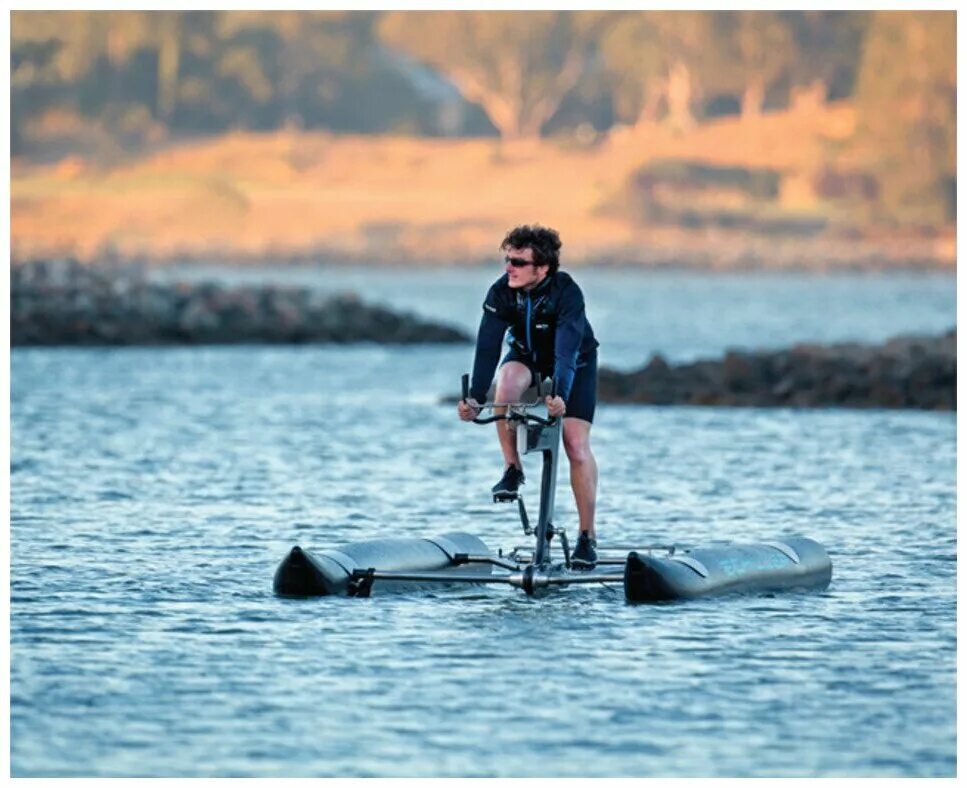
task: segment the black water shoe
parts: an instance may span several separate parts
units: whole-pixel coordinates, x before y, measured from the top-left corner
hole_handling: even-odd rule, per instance
[[[525,479],[523,471],[515,466],[512,465],[507,467],[501,480],[491,489],[495,500],[511,500],[515,499],[520,485],[524,483]]]
[[[598,558],[596,551],[596,540],[589,537],[587,530],[581,532],[571,556],[571,563],[572,569],[580,571],[586,571],[593,570],[596,566]]]

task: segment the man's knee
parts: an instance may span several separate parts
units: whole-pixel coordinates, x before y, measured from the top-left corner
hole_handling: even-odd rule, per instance
[[[582,463],[592,459],[590,444],[590,428],[582,425],[569,425],[566,421],[563,436],[564,447],[570,462],[575,463]]]
[[[498,399],[505,401],[517,400],[530,385],[532,374],[529,368],[520,362],[510,361],[500,367],[498,371],[496,388]]]

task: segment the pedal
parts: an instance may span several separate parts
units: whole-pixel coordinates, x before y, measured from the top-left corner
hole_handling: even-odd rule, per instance
[[[518,492],[501,492],[493,494],[493,503],[512,503],[518,501],[520,496]]]

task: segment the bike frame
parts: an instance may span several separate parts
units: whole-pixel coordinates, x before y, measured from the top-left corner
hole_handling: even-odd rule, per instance
[[[563,419],[551,417],[546,419],[527,412],[541,403],[538,395],[538,400],[530,403],[525,402],[487,405],[491,409],[504,408],[507,412],[484,418],[474,418],[474,424],[486,424],[504,420],[516,425],[518,451],[520,455],[539,451],[542,456],[542,466],[538,521],[533,531],[536,541],[531,563],[542,568],[550,565],[550,544],[556,532],[553,525],[559,450],[561,443]],[[525,534],[531,533],[522,497],[516,496]],[[562,529],[560,533],[565,554],[565,564],[570,565],[566,537]]]
[[[545,380],[538,388],[533,402],[489,403],[480,407],[489,410],[504,409],[503,413],[472,419],[475,424],[487,424],[504,421],[516,424],[518,450],[521,455],[537,452],[542,454],[542,466],[539,511],[536,527],[531,530],[522,497],[518,495],[506,500],[516,501],[525,534],[535,536],[534,551],[527,561],[519,559],[517,547],[506,559],[503,554],[482,556],[458,554],[452,558],[453,565],[484,564],[507,570],[509,574],[485,575],[432,572],[393,572],[370,569],[353,572],[350,590],[351,596],[368,596],[375,580],[387,580],[421,582],[506,584],[520,588],[532,597],[553,586],[577,584],[623,582],[623,573],[587,572],[564,572],[551,561],[551,543],[555,535],[560,538],[564,555],[564,569],[570,569],[570,555],[565,530],[553,526],[559,451],[561,443],[563,418],[544,418],[529,411],[543,405],[543,393],[554,395],[554,384]],[[469,398],[469,375],[464,375],[462,381],[464,402]],[[625,561],[602,559],[600,564],[623,565]]]

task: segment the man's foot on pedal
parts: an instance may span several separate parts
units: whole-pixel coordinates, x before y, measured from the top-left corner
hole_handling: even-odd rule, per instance
[[[574,549],[571,555],[571,563],[572,569],[580,571],[586,571],[593,570],[596,566],[597,562],[596,543],[595,539],[590,538],[587,531],[581,531]]]
[[[492,489],[493,496],[495,501],[506,500],[515,500],[517,497],[519,486],[524,483],[525,479],[523,471],[515,466],[510,464],[506,469],[502,478]]]

